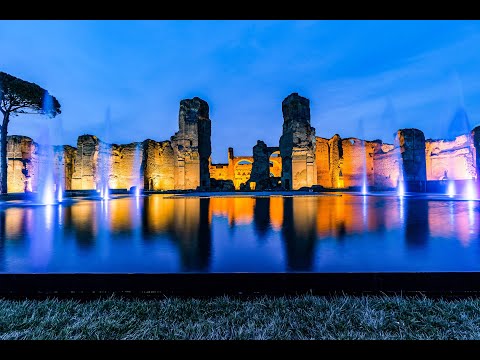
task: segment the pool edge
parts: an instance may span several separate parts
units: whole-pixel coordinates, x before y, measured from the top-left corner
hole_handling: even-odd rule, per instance
[[[136,273],[128,274],[111,273],[37,274],[0,274],[0,298],[40,298],[49,297],[72,298],[95,298],[116,295],[125,297],[211,297],[227,295],[244,297],[261,296],[285,296],[307,294],[326,296],[343,294],[354,295],[420,295],[432,297],[467,297],[480,295],[480,272],[373,272],[369,273],[195,273],[153,274]]]

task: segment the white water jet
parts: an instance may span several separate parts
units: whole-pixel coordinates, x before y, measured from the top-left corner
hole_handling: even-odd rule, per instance
[[[64,197],[64,188],[65,176],[63,168],[64,162],[63,145],[59,146],[58,151],[61,155],[57,168],[55,161],[56,154],[54,142],[62,143],[62,127],[61,118],[57,118],[57,124],[51,123],[52,119],[47,115],[53,113],[53,100],[51,95],[45,92],[42,107],[43,111],[48,117],[45,121],[46,126],[43,132],[38,136],[39,146],[39,167],[37,177],[38,181],[37,196],[37,201],[42,204],[47,205],[53,205],[62,202]],[[52,125],[57,125],[53,127],[57,132],[52,131]],[[31,187],[31,183],[27,187]]]
[[[405,195],[405,186],[403,181],[399,181],[397,189],[397,192],[398,196],[403,198]]]
[[[100,191],[100,195],[103,200],[109,200],[110,198],[109,184],[111,156],[111,150],[109,144],[101,142],[99,146],[99,150],[98,167],[100,180],[99,183]]]
[[[362,186],[362,195],[367,195],[368,193],[366,182],[366,180],[365,178]]]
[[[358,122],[358,133],[359,135],[362,148],[363,159],[362,162],[362,181],[361,192],[364,196],[368,194],[368,189],[367,168],[367,151],[364,131],[363,118],[360,118]]]
[[[447,191],[447,195],[452,198],[455,196],[456,192],[455,188],[455,184],[454,181],[450,180],[448,183]]]
[[[134,155],[133,176],[135,180],[134,182],[135,190],[134,195],[139,198],[141,191],[140,193],[141,179],[141,173],[140,169],[141,165],[140,146],[140,143],[137,143],[136,146]]]
[[[38,176],[37,201],[45,205],[52,205],[56,203],[55,194],[54,169],[54,155],[53,146],[51,141],[50,126],[49,119],[46,119],[46,126],[43,133],[39,137],[39,152],[40,158]],[[51,96],[45,91],[43,102],[43,110],[45,114],[51,113],[53,106],[53,101]]]
[[[98,162],[99,184],[100,196],[102,200],[110,200],[110,195],[109,182],[111,167],[111,146],[109,143],[110,114],[110,109],[107,107],[105,122],[105,126],[104,141],[100,141],[99,146]]]
[[[469,200],[476,200],[477,198],[477,193],[475,185],[475,181],[472,179],[467,182],[464,193],[464,197]]]

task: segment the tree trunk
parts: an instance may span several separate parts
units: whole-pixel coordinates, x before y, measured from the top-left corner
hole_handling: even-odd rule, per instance
[[[0,174],[1,194],[7,194],[7,175],[8,171],[7,164],[8,166],[7,157],[7,130],[9,119],[9,114],[7,111],[4,115],[0,133]]]

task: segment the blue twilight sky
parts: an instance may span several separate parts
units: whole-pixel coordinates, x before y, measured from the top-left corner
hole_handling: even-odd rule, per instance
[[[20,21],[0,21],[0,70],[44,87],[60,100],[63,112],[57,119],[49,120],[31,115],[12,119],[9,133],[31,136],[38,141],[49,125],[54,142],[75,145],[77,136],[90,133],[118,144],[147,139],[166,140],[178,129],[179,100],[200,96],[209,103],[212,122],[212,162],[225,162],[229,145],[240,155],[250,154],[258,138],[271,146],[277,146],[283,123],[281,101],[293,91],[310,99],[312,123],[318,136],[329,138],[336,133],[343,137],[355,136],[372,140],[378,138],[391,143],[393,132],[399,128],[416,127],[424,131],[427,138],[445,137],[458,109],[464,109],[472,127],[480,123],[480,21],[284,21],[199,20],[189,21],[48,21],[44,20]],[[110,109],[111,131],[105,133],[106,109]]]

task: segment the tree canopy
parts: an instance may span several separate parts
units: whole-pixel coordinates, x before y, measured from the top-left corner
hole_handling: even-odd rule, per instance
[[[3,116],[0,126],[0,191],[3,195],[7,193],[7,177],[8,173],[7,150],[7,142],[8,126],[11,116],[15,116],[19,114],[41,114],[53,117],[61,113],[60,104],[57,99],[49,94],[48,91],[36,84],[15,77],[4,72],[0,72],[0,111]]]
[[[52,96],[44,89],[38,85],[15,77],[4,72],[0,72],[0,110],[3,115],[10,114],[8,115],[27,113],[27,108],[37,114],[44,114],[53,117],[61,113],[60,104],[56,98]]]

